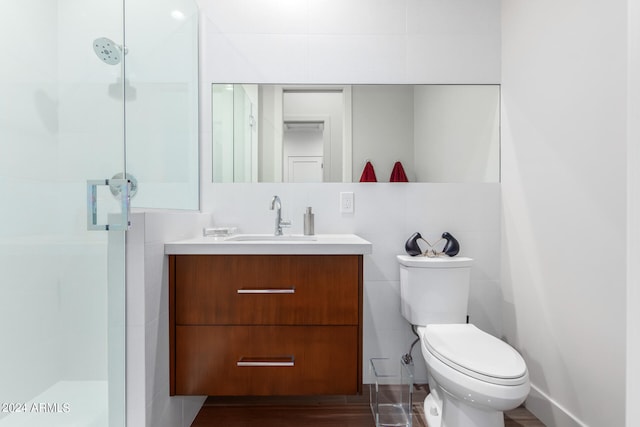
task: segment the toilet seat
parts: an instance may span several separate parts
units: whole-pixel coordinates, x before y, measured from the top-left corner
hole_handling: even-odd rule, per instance
[[[482,331],[471,324],[432,324],[423,329],[423,339],[427,349],[434,357],[453,369],[478,380],[497,385],[513,386],[525,383],[528,379],[526,364],[518,352],[506,343]]]

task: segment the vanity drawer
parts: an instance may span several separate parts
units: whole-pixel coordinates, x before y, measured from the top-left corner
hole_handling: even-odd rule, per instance
[[[358,325],[360,316],[359,310],[361,279],[362,257],[358,255],[175,255],[175,289],[176,325],[189,325],[278,324]]]
[[[293,395],[326,394],[356,394],[359,389],[359,377],[358,326],[176,326],[176,375],[175,379],[176,395]]]

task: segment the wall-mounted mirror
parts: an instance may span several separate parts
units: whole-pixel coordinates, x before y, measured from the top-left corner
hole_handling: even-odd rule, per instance
[[[395,162],[400,162],[409,182],[500,182],[499,162],[500,90],[498,85],[268,85],[243,84],[212,84],[212,182],[359,182],[368,161],[372,165],[378,182],[389,182]]]

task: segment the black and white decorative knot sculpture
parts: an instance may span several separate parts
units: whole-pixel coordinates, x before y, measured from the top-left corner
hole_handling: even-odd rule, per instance
[[[420,256],[435,257],[445,255],[452,257],[458,254],[460,249],[459,243],[455,237],[448,232],[444,232],[439,240],[434,243],[433,245],[423,238],[419,232],[414,232],[405,243],[405,251],[411,256]],[[424,253],[418,242],[419,240],[423,241],[427,247]],[[436,248],[442,241],[446,242],[441,250],[437,250]]]

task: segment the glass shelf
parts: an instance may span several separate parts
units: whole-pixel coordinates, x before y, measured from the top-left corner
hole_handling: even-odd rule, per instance
[[[369,385],[370,389],[370,406],[377,427],[412,427],[413,375],[413,363],[407,364],[403,361],[386,358],[371,358],[369,367],[371,376],[375,379],[374,383]]]

